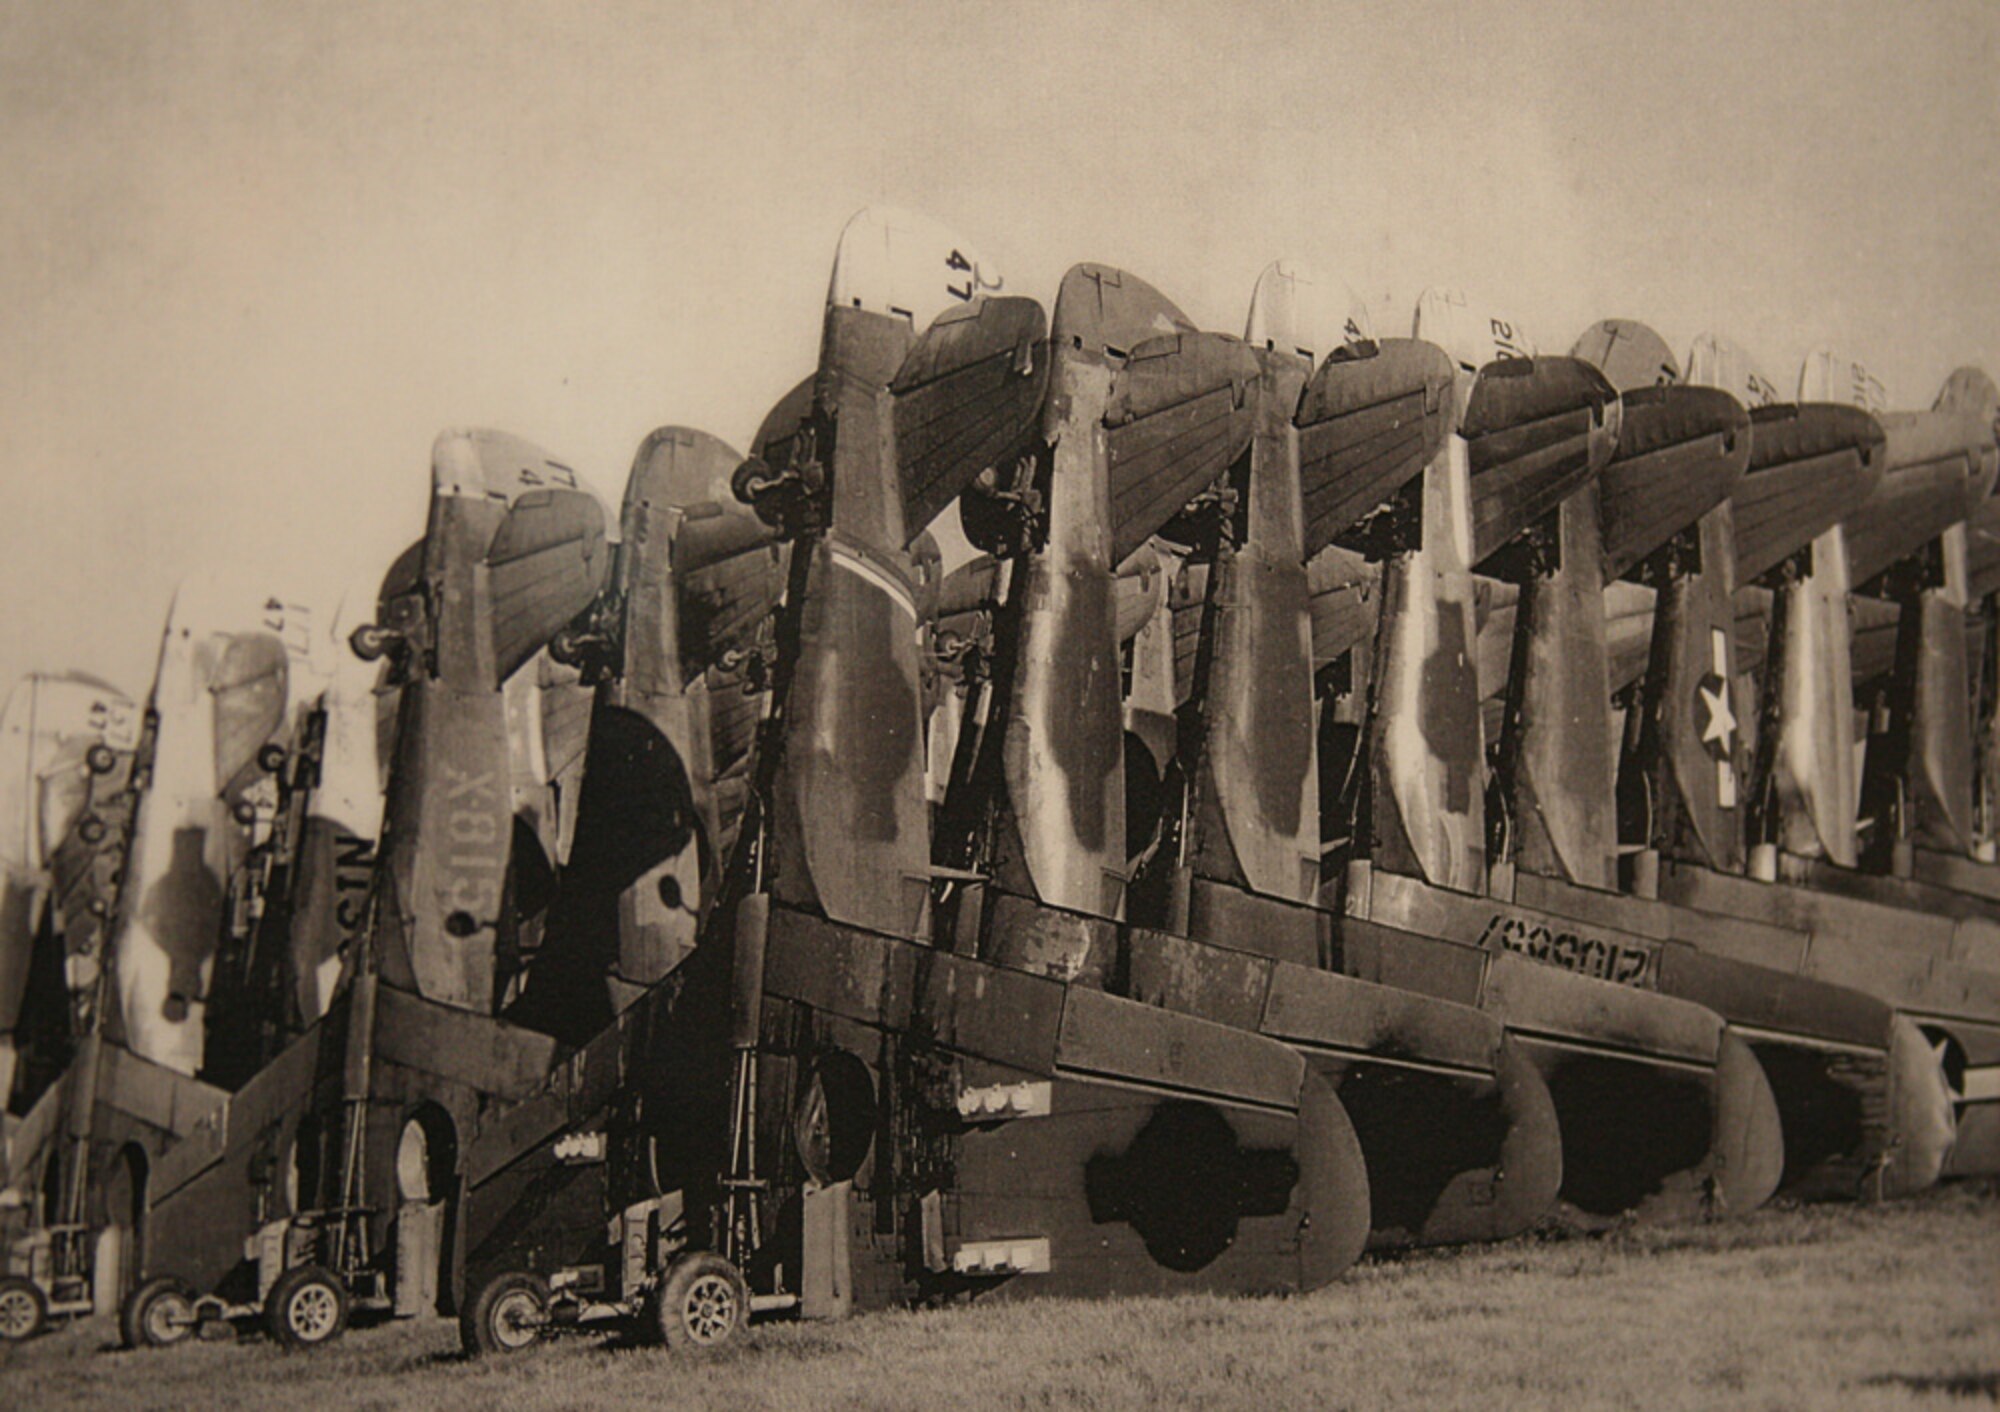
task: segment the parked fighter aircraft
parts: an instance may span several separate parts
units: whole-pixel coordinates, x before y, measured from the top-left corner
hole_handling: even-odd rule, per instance
[[[68,967],[62,949],[66,931],[58,859],[66,843],[93,852],[109,832],[104,820],[93,817],[83,829],[92,839],[71,838],[89,815],[97,779],[118,769],[120,751],[128,756],[138,741],[139,711],[125,695],[102,681],[78,674],[37,674],[23,677],[0,708],[0,914],[0,1112],[25,1111],[49,1081],[19,1072],[24,1026],[42,1031],[43,1067],[66,1061],[72,1034],[64,981]],[[32,1007],[27,999],[38,972],[43,981]],[[94,964],[80,946],[80,965]],[[73,875],[81,871],[72,863],[61,870]]]
[[[266,822],[295,688],[306,680],[316,641],[310,610],[213,575],[183,586],[169,612],[156,676],[119,796],[77,823],[78,838],[105,856],[80,885],[104,904],[105,940],[94,957],[80,949],[68,973],[76,986],[73,1058],[11,1136],[7,1187],[34,1215],[22,1260],[49,1313],[71,1313],[114,1305],[143,1241],[145,1188],[151,1164],[215,1108],[223,1091],[200,1079],[207,1036],[204,1020],[213,963],[260,819]],[[92,941],[89,927],[78,927],[78,943]],[[90,823],[99,839],[82,839]]]
[[[751,808],[713,923],[689,959],[578,1057],[578,1080],[494,1123],[472,1146],[467,1241],[481,1278],[465,1324],[473,1347],[516,1347],[544,1324],[553,1274],[572,1313],[636,1313],[649,1302],[671,1341],[727,1338],[750,1303],[739,1269],[766,1306],[822,1317],[924,1288],[1107,1290],[1310,1287],[1332,1276],[1360,1241],[1343,1236],[1338,1102],[1280,1045],[925,944],[932,874],[917,647],[918,566],[908,550],[926,523],[988,467],[1009,472],[1036,432],[1051,355],[1033,302],[996,296],[998,273],[945,231],[900,213],[864,212],[843,233],[825,312],[820,370],[803,416],[773,413],[735,487],[792,545]],[[1112,359],[1095,347],[1058,377],[1058,458],[1090,454],[1115,376]],[[1070,816],[1102,830],[1108,816],[1080,795]],[[1153,406],[1182,400],[1164,383]]]
[[[1134,889],[1112,984],[1134,997],[1285,1039],[1334,1085],[1355,1123],[1368,1168],[1374,1240],[1440,1242],[1505,1236],[1526,1228],[1553,1205],[1561,1172],[1554,1110],[1540,1076],[1496,1021],[1472,1008],[1331,973],[1322,963],[1334,918],[1312,907],[1319,880],[1319,812],[1305,562],[1395,498],[1434,455],[1446,431],[1451,371],[1441,350],[1408,340],[1374,341],[1362,307],[1338,285],[1287,262],[1259,278],[1247,334],[1259,373],[1247,388],[1253,435],[1225,478],[1161,525],[1160,558],[1176,562],[1177,602],[1148,625],[1134,655],[1129,717],[1156,681],[1178,717],[1157,791],[1127,789],[1134,838],[1158,838]],[[1143,771],[1152,750],[1130,737],[1124,768]]]
[[[392,570],[382,620],[351,635],[364,659],[390,654],[398,709],[385,807],[384,844],[369,894],[362,941],[352,949],[335,1003],[242,1087],[191,1137],[162,1154],[147,1183],[144,1279],[120,1311],[127,1342],[159,1345],[185,1339],[204,1321],[262,1314],[275,1337],[293,1346],[324,1341],[342,1331],[350,1303],[408,1314],[430,1309],[457,1269],[442,1265],[462,1137],[481,1108],[529,1092],[546,1077],[556,1049],[551,1039],[491,1017],[516,972],[516,749],[508,737],[507,686],[605,585],[607,509],[571,468],[524,442],[496,432],[446,432],[433,447],[430,524],[407,579]]]
[[[1780,843],[1811,847],[1825,826],[1850,856],[1855,803],[1850,694],[1846,671],[1846,593],[1840,589],[1848,546],[1834,526],[1881,493],[1882,432],[1871,416],[1858,408],[1821,403],[1769,406],[1752,413],[1752,470],[1734,504],[1734,553],[1721,526],[1704,526],[1704,568],[1679,589],[1656,629],[1657,671],[1647,688],[1658,741],[1638,767],[1656,781],[1654,838],[1662,850],[1660,894],[1677,905],[1667,918],[1672,931],[1703,951],[1843,985],[1889,1002],[1934,1039],[1970,1025],[1995,1002],[1993,982],[1945,955],[1950,940],[1925,939],[1921,914],[1836,898],[1817,889],[1778,884]],[[1760,711],[1729,713],[1756,721],[1756,745],[1741,794],[1743,822],[1727,807],[1717,762],[1675,692],[1734,656],[1741,599],[1766,594],[1753,581],[1768,574],[1778,580],[1775,603],[1760,615],[1772,624]],[[1717,339],[1699,340],[1689,362],[1693,378],[1736,383],[1746,380],[1742,355]],[[1918,1128],[1908,1138],[1911,1169],[1952,1135]],[[1892,1057],[1914,1091],[1920,1069],[1934,1064],[1904,1043]],[[1879,571],[1899,550],[1872,532],[1865,557]],[[1742,588],[1732,610],[1726,566],[1732,562]],[[1970,1154],[1961,1123],[1953,1164]],[[1733,871],[1747,850],[1750,876]]]
[[[1733,398],[1719,390],[1681,386],[1666,346],[1642,326],[1620,321],[1611,337],[1601,325],[1579,345],[1603,355],[1626,412],[1618,454],[1604,472],[1601,495],[1581,492],[1559,510],[1560,553],[1541,565],[1522,587],[1510,669],[1500,678],[1507,728],[1497,757],[1496,791],[1520,838],[1513,898],[1588,930],[1591,943],[1632,962],[1620,979],[1712,1007],[1751,1045],[1765,1069],[1785,1128],[1786,1187],[1795,1193],[1894,1195],[1930,1183],[1941,1162],[1938,1076],[1919,1033],[1885,1003],[1854,991],[1702,953],[1686,943],[1663,941],[1674,929],[1659,903],[1619,895],[1604,581],[1636,570],[1670,606],[1717,552],[1714,539],[1732,523],[1729,502],[1752,458],[1753,421]],[[1716,670],[1712,640],[1685,675],[1634,713],[1635,779],[1625,793],[1631,827],[1650,829],[1644,810],[1653,789],[1708,804],[1696,812],[1712,834],[1738,816],[1726,667]],[[1680,735],[1697,713],[1703,719],[1703,754],[1673,762],[1696,778],[1664,776],[1651,759],[1662,733]],[[1656,893],[1657,855],[1635,845],[1627,880],[1647,898]],[[1654,663],[1663,674],[1675,670],[1674,639],[1663,635]]]
[[[709,677],[744,647],[742,628],[767,622],[784,587],[784,556],[772,530],[732,496],[728,483],[744,458],[713,435],[671,426],[654,432],[641,446],[626,487],[619,544],[607,593],[582,629],[557,640],[556,649],[597,685],[573,848],[562,876],[547,948],[534,964],[514,1019],[580,1044],[684,960],[715,897],[728,847],[716,762],[731,752],[716,736],[743,684]]]
[[[1564,1196],[1576,1209],[1599,1214],[1631,1209],[1660,1216],[1720,1203],[1734,1210],[1755,1206],[1774,1188],[1782,1165],[1779,1123],[1770,1089],[1750,1049],[1704,1006],[1613,983],[1644,959],[1613,952],[1518,899],[1504,852],[1489,877],[1489,850],[1513,841],[1491,835],[1481,780],[1484,764],[1470,570],[1482,564],[1522,575],[1562,548],[1550,511],[1597,480],[1613,456],[1622,422],[1616,394],[1595,370],[1575,360],[1535,357],[1509,320],[1476,318],[1462,300],[1432,294],[1419,303],[1417,333],[1444,331],[1460,377],[1458,433],[1426,474],[1422,520],[1385,567],[1379,630],[1366,681],[1365,773],[1332,832],[1353,838],[1340,936],[1342,970],[1475,1001],[1505,1022],[1542,1069],[1555,1100],[1564,1142]]]

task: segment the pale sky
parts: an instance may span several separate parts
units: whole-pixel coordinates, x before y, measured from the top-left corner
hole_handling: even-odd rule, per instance
[[[1202,325],[1239,333],[1257,272],[1283,254],[1343,276],[1378,307],[1378,332],[1401,333],[1424,286],[1452,284],[1518,319],[1547,352],[1613,314],[1650,321],[1679,353],[1705,328],[1732,334],[1788,389],[1808,349],[1827,340],[1870,364],[1898,406],[1926,406],[1953,366],[2000,363],[2000,3],[1367,4],[1210,0],[1181,3],[526,3],[203,3],[0,0],[0,513],[0,695],[23,670],[82,668],[143,694],[169,592],[189,572],[225,562],[292,595],[374,578],[422,526],[431,439],[447,425],[495,425],[545,445],[616,499],[645,432],[678,421],[744,444],[766,408],[811,367],[833,241],[852,210],[883,200],[942,218],[1006,273],[1009,291],[1049,298],[1072,262],[1118,263],[1160,287]]]

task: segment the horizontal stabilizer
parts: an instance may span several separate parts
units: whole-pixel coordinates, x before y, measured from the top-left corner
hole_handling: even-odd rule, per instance
[[[1968,524],[1967,547],[1968,551],[1967,578],[1968,601],[1974,604],[1982,603],[1987,596],[2000,591],[2000,498],[1988,498],[1974,514]]]
[[[219,792],[252,765],[261,746],[277,737],[282,726],[289,692],[290,661],[282,641],[267,633],[231,634],[208,683],[214,710],[214,781]]]
[[[1749,414],[1731,395],[1714,388],[1660,385],[1643,387],[1624,394],[1617,452],[1602,476],[1601,513],[1605,579],[1615,579],[1727,497],[1747,467],[1750,454]]]
[[[690,528],[702,528],[685,560],[677,557],[675,583],[677,597],[679,643],[684,673],[690,677],[719,664],[727,653],[749,645],[760,625],[774,615],[785,587],[785,552],[770,545],[771,530],[760,521],[751,522],[766,537],[750,544],[736,533],[737,522],[751,518],[734,511],[726,517],[694,522],[683,528],[679,549],[686,546]],[[729,544],[744,545],[735,553],[717,552]]]
[[[1856,511],[1872,495],[1882,475],[1884,433],[1875,418],[1856,408],[1825,403],[1775,405],[1751,410],[1751,464],[1733,492],[1738,584],[1750,583]]]
[[[1442,349],[1426,341],[1393,339],[1361,348],[1341,348],[1323,363],[1306,387],[1296,414],[1304,521],[1303,554],[1309,559],[1364,515],[1391,498],[1434,458],[1450,428],[1452,365]]]
[[[1650,327],[1635,320],[1607,319],[1594,324],[1579,337],[1569,354],[1598,368],[1621,395],[1641,388],[1676,384],[1682,381],[1680,367],[1666,342]]]
[[[743,458],[729,445],[706,431],[673,425],[652,431],[636,453],[622,501],[627,513],[636,508],[669,509],[711,503],[734,504],[731,479]]]
[[[974,557],[945,576],[937,594],[934,613],[939,619],[992,608],[997,598],[1000,562],[994,556],[981,554]]]
[[[1616,449],[1620,420],[1617,397],[1600,372],[1577,359],[1559,358],[1508,359],[1486,365],[1474,383],[1460,430],[1467,443],[1473,518],[1473,562],[1477,565],[1601,472]]]
[[[593,492],[543,489],[522,495],[507,513],[486,555],[493,619],[496,683],[504,681],[595,598],[605,585],[609,569],[605,508]]]
[[[787,459],[785,448],[812,411],[816,385],[816,375],[809,375],[794,386],[777,401],[763,419],[751,444],[750,454],[775,466],[783,464]]]
[[[1181,333],[1138,344],[1115,379],[1106,417],[1111,499],[1112,562],[1121,562],[1227,471],[1249,442],[1253,420],[1246,388],[1259,372],[1254,354],[1240,341],[1217,334]]]
[[[673,566],[677,577],[698,574],[733,559],[749,554],[768,560],[779,541],[778,533],[735,500],[683,504],[684,519],[675,539]]]
[[[1157,576],[1168,572],[1167,564],[1149,547],[1143,547],[1120,566],[1112,581],[1117,641],[1122,645],[1138,635],[1153,617],[1162,596],[1158,590]]]
[[[1608,687],[1614,693],[1638,681],[1648,668],[1652,631],[1656,616],[1657,598],[1655,591],[1643,585],[1621,581],[1608,584],[1605,597],[1606,640],[1609,669]]]
[[[1872,497],[1843,523],[1847,541],[1851,582],[1858,588],[1895,563],[1911,555],[1955,524],[1968,519],[1991,490],[1995,468],[1990,443],[1984,449],[1969,447],[1957,433],[1963,424],[1956,418],[1933,413],[1891,413],[1878,417],[1885,436],[1884,459],[1888,467]]]
[[[1850,600],[1852,635],[1850,650],[1851,677],[1858,695],[1886,679],[1895,671],[1897,629],[1902,618],[1899,604],[1856,593]]]
[[[1048,374],[1045,315],[1039,304],[1027,298],[991,298],[945,311],[917,340],[891,384],[898,463],[906,531],[912,540],[985,468],[1004,464],[1020,451],[1036,429]]]
[[[1329,664],[1374,635],[1379,613],[1381,568],[1357,552],[1335,547],[1323,551],[1308,563],[1313,664],[1315,669]]]

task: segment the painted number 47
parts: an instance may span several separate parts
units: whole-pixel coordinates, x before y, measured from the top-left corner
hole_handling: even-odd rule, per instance
[[[980,289],[997,290],[1001,287],[1001,281],[987,279],[982,271],[955,247],[950,253],[945,263],[949,270],[963,274],[963,284],[957,284],[947,281],[945,288],[947,293],[959,300],[969,302]]]

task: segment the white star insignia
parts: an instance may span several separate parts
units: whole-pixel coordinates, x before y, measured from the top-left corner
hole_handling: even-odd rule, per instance
[[[1717,743],[1727,748],[1733,739],[1737,722],[1730,707],[1728,687],[1725,683],[1715,690],[1703,684],[1699,689],[1699,694],[1707,715],[1701,739],[1703,745]]]

